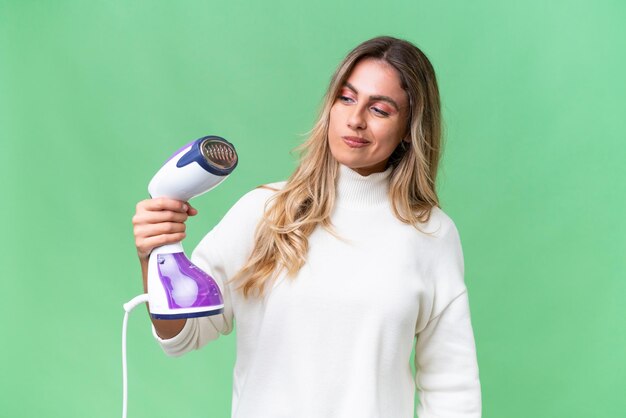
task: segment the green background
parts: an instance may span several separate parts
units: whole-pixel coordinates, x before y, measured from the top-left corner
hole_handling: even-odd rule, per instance
[[[236,172],[218,189],[193,201],[201,213],[189,222],[186,247],[189,251],[243,193],[260,184],[285,179],[296,165],[291,151],[310,129],[331,73],[347,52],[365,39],[383,34],[406,38],[424,50],[436,68],[442,97],[447,142],[438,185],[443,208],[455,221],[461,234],[482,385],[484,417],[624,417],[626,370],[626,226],[625,215],[626,7],[622,1],[359,1],[273,2],[116,0],[104,1],[0,1],[0,157],[2,240],[1,267],[0,417],[109,417],[121,415],[121,352],[122,304],[142,291],[130,222],[137,202],[147,197],[147,182],[168,156],[186,142],[208,134],[221,135],[235,143],[241,159]],[[146,311],[142,306],[129,317],[129,417],[229,417],[235,346],[234,333],[182,358],[167,358],[152,338]]]

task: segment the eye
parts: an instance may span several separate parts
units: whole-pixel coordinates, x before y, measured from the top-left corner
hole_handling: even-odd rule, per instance
[[[389,113],[386,112],[374,107],[372,108],[371,108],[374,112],[375,113],[381,116],[385,117],[389,116]]]
[[[341,101],[345,103],[349,103],[353,102],[353,99],[349,97],[341,95],[337,98]]]

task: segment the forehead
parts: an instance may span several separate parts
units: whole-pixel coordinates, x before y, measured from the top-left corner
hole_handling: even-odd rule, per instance
[[[360,95],[371,96],[382,95],[391,97],[401,105],[407,102],[406,92],[402,89],[400,77],[396,69],[384,61],[371,58],[367,58],[358,62],[352,70],[346,81],[356,88]]]

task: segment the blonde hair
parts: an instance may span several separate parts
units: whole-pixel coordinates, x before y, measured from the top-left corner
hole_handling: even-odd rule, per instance
[[[319,225],[335,235],[330,219],[335,200],[335,191],[338,163],[331,154],[328,143],[330,111],[342,87],[356,64],[364,58],[374,58],[386,62],[396,69],[409,100],[409,116],[406,127],[410,144],[402,140],[389,159],[388,164],[392,166],[389,195],[395,215],[401,222],[412,225],[420,230],[418,223],[428,221],[433,207],[439,205],[435,182],[440,157],[441,141],[441,124],[439,92],[433,67],[427,57],[415,46],[409,42],[391,37],[384,36],[371,39],[362,43],[352,50],[340,64],[332,77],[321,107],[318,119],[305,142],[295,149],[300,155],[300,164],[289,178],[284,188],[273,195],[267,202],[264,214],[256,229],[253,249],[246,263],[229,281],[240,282],[236,290],[243,290],[244,298],[254,291],[257,296],[264,296],[266,284],[274,281],[280,272],[284,271],[293,278],[305,262],[308,251],[308,238],[315,228]]]

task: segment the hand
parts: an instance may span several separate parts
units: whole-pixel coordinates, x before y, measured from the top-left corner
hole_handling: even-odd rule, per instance
[[[132,219],[135,242],[139,258],[143,260],[147,260],[152,250],[157,247],[164,245],[182,241],[186,236],[185,232],[186,228],[185,222],[189,216],[194,216],[199,212],[187,202],[166,198],[155,198],[141,201],[136,205],[136,212]]]

